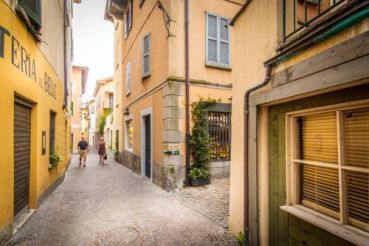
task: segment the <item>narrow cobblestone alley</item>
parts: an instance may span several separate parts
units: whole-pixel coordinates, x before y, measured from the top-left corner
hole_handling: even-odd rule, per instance
[[[121,165],[109,159],[107,165],[99,166],[96,154],[90,154],[88,160],[86,168],[79,168],[77,156],[73,157],[72,162],[66,175],[65,181],[52,193],[23,227],[17,233],[8,245],[144,245],[237,245],[235,238],[230,235],[221,227],[212,221],[181,203],[172,193],[168,193],[143,178],[136,175]]]

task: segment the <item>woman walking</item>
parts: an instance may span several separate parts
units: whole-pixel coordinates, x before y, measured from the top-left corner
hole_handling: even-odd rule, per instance
[[[106,147],[105,142],[103,137],[100,137],[98,147],[98,152],[100,159],[99,164],[104,164],[104,160],[107,153],[106,152]]]

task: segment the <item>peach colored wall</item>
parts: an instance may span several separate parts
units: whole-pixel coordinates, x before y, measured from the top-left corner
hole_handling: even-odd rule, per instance
[[[244,124],[243,115],[244,95],[247,89],[260,83],[265,78],[265,68],[263,64],[266,60],[274,55],[278,40],[277,5],[277,1],[252,1],[248,7],[236,22],[233,28],[233,35],[232,44],[233,50],[238,51],[232,53],[233,73],[232,116],[232,153],[230,200],[230,229],[233,233],[237,233],[243,230],[243,166],[244,158],[243,145]]]

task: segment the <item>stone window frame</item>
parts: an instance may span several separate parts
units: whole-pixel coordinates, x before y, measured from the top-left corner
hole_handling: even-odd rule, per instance
[[[339,114],[344,111],[369,107],[369,99],[363,100],[314,108],[291,112],[289,112],[285,115],[286,119],[286,205],[279,207],[284,211],[310,223],[331,233],[338,235],[344,239],[358,245],[364,245],[369,239],[369,232],[365,231],[347,223],[347,218],[343,217],[340,211],[340,219],[336,219],[300,204],[299,199],[300,186],[298,176],[296,172],[296,161],[294,157],[296,146],[297,148],[297,131],[295,122],[297,117],[313,114],[329,112],[335,111]],[[351,171],[358,168],[345,166],[345,170]],[[338,140],[338,156],[340,156],[340,140]],[[339,183],[344,182],[339,175]],[[340,196],[340,207],[342,204],[342,196]],[[340,193],[342,186],[340,183]],[[339,118],[336,123],[339,124]],[[339,166],[341,161],[340,159],[338,164]],[[341,171],[342,167],[339,168]]]

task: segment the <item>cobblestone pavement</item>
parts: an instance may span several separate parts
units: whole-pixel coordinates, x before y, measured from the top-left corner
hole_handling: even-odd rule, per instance
[[[197,245],[201,246],[214,245],[237,245],[236,240],[221,227],[212,221],[181,203],[175,196],[152,184],[146,179],[135,174],[121,165],[116,164],[113,160],[109,160],[107,165],[99,166],[96,154],[89,154],[87,168],[79,168],[77,157],[73,157],[65,180],[41,205],[37,211],[17,233],[8,245],[30,245],[35,246],[40,245],[51,246],[66,245],[70,246],[79,245],[83,246],[110,245],[161,245],[165,246]]]
[[[215,179],[211,180],[211,184],[206,186],[196,187],[188,187],[175,191],[175,196],[180,202],[203,215],[223,228],[228,229],[229,205],[229,178],[224,178],[222,179]]]

